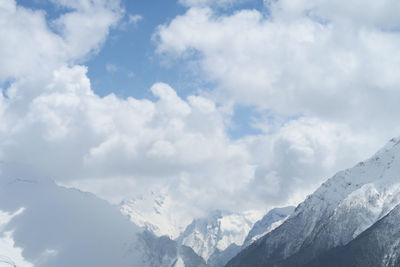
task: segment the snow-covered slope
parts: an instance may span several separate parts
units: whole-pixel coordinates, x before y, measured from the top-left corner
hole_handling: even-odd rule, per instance
[[[140,266],[147,267],[171,266],[178,260],[188,266],[205,266],[204,261],[189,248],[182,247],[167,237],[159,238],[148,232],[144,232],[122,215],[118,209],[91,194],[72,189],[63,188],[58,186],[50,180],[39,177],[31,171],[12,164],[0,164],[0,211],[1,216],[0,237],[0,245],[9,249],[5,249],[0,252],[9,254],[0,256],[11,257],[21,267],[45,267],[49,266],[66,267],[76,266],[81,267],[115,266],[122,267]]]
[[[353,168],[340,172],[323,184],[316,192],[309,196],[281,226],[254,243],[229,262],[227,266],[285,266],[283,260],[291,257],[296,257],[296,264],[300,266],[324,252],[334,247],[347,244],[365,230],[389,213],[400,201],[400,139],[392,139],[387,145],[366,162],[361,162]]]
[[[311,267],[317,267],[321,266],[330,267],[342,266],[379,267],[400,266],[400,229],[399,225],[400,219],[400,204],[390,212],[390,213],[345,246],[341,246],[330,250],[324,253],[305,266]]]
[[[141,227],[151,232],[157,236],[161,236],[166,235],[172,239],[176,239],[189,223],[184,215],[180,217],[173,202],[166,189],[161,189],[156,192],[152,191],[137,198],[124,201],[120,204],[120,209],[123,214],[129,217],[132,222]]]
[[[263,236],[277,227],[284,222],[285,219],[294,211],[294,207],[286,207],[284,208],[278,208],[270,210],[263,218],[255,223],[252,228],[249,232],[245,240],[241,246],[235,243],[230,244],[226,249],[222,251],[217,248],[214,252],[209,258],[207,262],[210,266],[215,267],[219,267],[224,266],[230,260],[238,253],[243,249],[259,238]]]
[[[120,206],[121,213],[129,217],[132,222],[158,236],[168,236],[172,239],[176,239],[179,243],[190,247],[212,266],[223,266],[234,256],[241,250],[243,245],[247,246],[257,239],[281,224],[294,209],[291,207],[272,210],[254,225],[254,222],[260,217],[261,213],[256,211],[251,211],[243,213],[236,213],[225,211],[213,211],[209,216],[193,220],[191,224],[184,225],[184,221],[176,216],[177,214],[174,210],[174,204],[172,200],[169,196],[166,188],[151,192],[137,198],[122,202]]]
[[[256,212],[236,213],[218,210],[213,212],[207,217],[193,220],[193,221],[177,239],[178,243],[191,247],[197,254],[207,261],[214,253],[218,253],[227,249],[229,246],[234,245],[240,247],[243,243],[248,233],[254,224],[261,216],[260,212]]]
[[[277,208],[270,210],[262,219],[255,223],[253,227],[250,231],[243,244],[242,249],[248,246],[260,238],[273,230],[282,224],[289,216],[294,211],[295,207],[289,206],[290,207]]]

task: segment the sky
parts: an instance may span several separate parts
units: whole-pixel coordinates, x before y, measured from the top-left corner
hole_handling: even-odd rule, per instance
[[[176,209],[190,218],[214,209],[241,211],[253,209],[266,210],[272,207],[298,203],[336,172],[371,156],[391,138],[400,135],[397,119],[400,109],[400,51],[399,17],[400,3],[396,0],[368,0],[338,1],[316,0],[162,0],[140,1],[92,0],[2,0],[0,4],[0,139],[0,160],[29,165],[60,184],[91,192],[113,203],[155,190],[166,190],[175,203]]]

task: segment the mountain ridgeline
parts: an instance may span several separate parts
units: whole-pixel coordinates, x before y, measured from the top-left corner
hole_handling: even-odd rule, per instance
[[[293,211],[295,207],[286,207],[284,208],[278,208],[270,210],[262,219],[256,222],[257,215],[251,212],[243,213],[236,213],[218,210],[211,213],[208,217],[196,219],[190,224],[177,240],[179,244],[190,247],[207,262],[210,267],[222,267],[239,252],[243,249],[262,236],[271,231],[281,224]]]
[[[354,266],[358,267],[393,266],[400,266],[400,139],[392,139],[388,144],[367,161],[359,163],[355,167],[340,172],[326,182],[295,209],[294,213],[278,227],[253,243],[228,262],[227,267],[250,266],[276,267],[297,266]]]

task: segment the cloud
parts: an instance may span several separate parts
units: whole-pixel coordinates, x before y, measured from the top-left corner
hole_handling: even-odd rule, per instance
[[[236,4],[243,3],[248,1],[250,0],[179,0],[179,3],[185,6],[190,7],[199,7],[212,6],[226,8],[235,6]]]
[[[119,21],[122,17],[124,12],[120,5],[119,1],[102,0],[88,1],[76,1],[54,0],[57,4],[67,7],[75,9],[75,11],[66,13],[62,15],[51,23],[53,24],[60,33],[67,45],[66,50],[68,52],[76,58],[81,58],[92,52],[97,52],[108,35],[110,27],[116,26]]]
[[[91,179],[122,181],[131,179],[143,190],[148,190],[151,186],[159,184],[183,184],[193,189],[201,185],[205,191],[208,186],[217,183],[220,190],[233,192],[241,185],[244,178],[250,179],[253,167],[247,162],[247,153],[239,144],[231,143],[224,130],[224,118],[212,101],[199,96],[191,96],[186,100],[180,98],[172,88],[165,84],[157,83],[151,89],[156,101],[138,100],[133,98],[121,99],[111,95],[101,98],[93,93],[86,75],[86,68],[81,66],[59,68],[53,73],[52,78],[46,86],[47,90],[34,97],[25,113],[18,115],[12,108],[14,99],[2,99],[6,109],[1,119],[7,126],[17,122],[15,127],[5,128],[1,134],[4,138],[0,146],[4,156],[2,160],[22,162],[33,166],[60,182],[68,183]],[[112,197],[119,196],[120,192],[114,190]],[[181,191],[187,198],[187,191]]]
[[[210,99],[197,95],[192,95],[183,100],[168,84],[156,83],[151,87],[155,100],[129,98],[121,99],[112,94],[102,98],[93,93],[86,75],[87,68],[81,66],[59,68],[54,71],[44,90],[32,100],[24,114],[18,114],[13,108],[15,99],[2,99],[5,109],[1,119],[7,126],[1,133],[0,145],[4,160],[21,162],[33,166],[62,184],[75,186],[96,193],[114,202],[162,186],[167,188],[177,206],[188,211],[188,217],[216,207],[231,209],[246,209],[269,206],[298,201],[326,176],[368,151],[366,136],[352,136],[351,130],[344,126],[326,123],[313,118],[289,121],[273,134],[264,134],[242,138],[235,141],[230,139],[227,133],[229,123],[224,112]],[[293,194],[299,194],[298,198],[292,200]]]
[[[123,11],[119,7],[119,1],[53,1],[60,5],[74,9],[70,12],[64,13],[56,19],[48,22],[43,11],[33,10],[18,6],[14,0],[6,0],[2,2],[0,25],[0,54],[2,61],[0,68],[0,82],[11,78],[16,79],[33,75],[37,76],[42,72],[43,76],[50,73],[64,64],[78,61],[97,51],[105,40],[111,27],[115,25],[121,17]],[[54,29],[49,28],[48,24],[52,25]]]
[[[188,216],[210,209],[221,208],[241,210],[257,207],[261,209],[290,202],[297,202],[336,170],[346,167],[373,152],[384,136],[395,131],[395,127],[384,134],[378,125],[392,125],[396,112],[391,114],[374,100],[378,97],[387,101],[385,107],[396,109],[394,94],[397,84],[397,34],[373,28],[346,27],[328,23],[303,15],[297,17],[281,16],[271,19],[254,10],[243,10],[230,15],[215,15],[211,9],[195,7],[158,29],[158,52],[179,57],[198,52],[204,80],[216,82],[218,88],[210,93],[190,93],[184,98],[166,83],[156,83],[150,89],[151,99],[121,98],[113,94],[102,97],[95,94],[82,61],[100,49],[112,28],[117,26],[124,12],[117,1],[53,1],[69,10],[54,21],[47,21],[44,12],[27,9],[16,5],[15,1],[7,0],[0,3],[0,54],[2,58],[0,81],[10,81],[10,85],[0,97],[0,159],[28,164],[65,185],[71,185],[93,192],[114,202],[152,189],[166,186],[180,212],[187,211]],[[228,133],[233,115],[230,109],[231,103],[255,106],[262,116],[267,109],[279,118],[271,122],[260,117],[253,125],[262,131],[257,135],[247,136],[232,140]],[[363,117],[364,113],[368,115],[368,127]],[[382,57],[382,50],[393,54]]]
[[[273,9],[273,13],[281,18],[288,19],[295,19],[304,15],[330,23],[342,23],[348,25],[359,27],[377,27],[383,30],[395,29],[399,26],[400,20],[396,14],[397,14],[400,8],[400,4],[394,0],[375,1],[371,0],[364,1],[358,0],[352,1],[350,2],[341,0],[332,2],[333,1],[321,0],[313,1],[297,0],[293,1],[285,0],[281,0],[277,1],[268,1],[267,3],[269,7]]]
[[[193,7],[167,24],[160,26],[155,37],[158,43],[158,53],[171,58],[182,57],[188,60],[196,61],[201,68],[201,75],[206,79],[217,84],[214,96],[217,101],[255,106],[264,110],[271,110],[280,115],[288,117],[305,115],[333,122],[344,122],[363,131],[374,131],[378,125],[388,131],[384,138],[398,133],[399,127],[393,123],[399,106],[393,101],[399,94],[400,77],[398,65],[400,58],[397,48],[400,43],[400,34],[389,29],[398,27],[398,23],[392,14],[398,5],[386,0],[377,5],[375,0],[362,3],[369,11],[368,16],[361,12],[349,11],[347,4],[341,1],[333,3],[328,1],[286,1],[282,0],[271,3],[269,15],[256,10],[240,10],[231,15],[216,14],[212,9]],[[355,1],[351,5],[362,4]]]
[[[400,55],[397,48],[400,44],[400,35],[397,30],[400,22],[395,14],[400,11],[400,5],[394,1],[354,1],[350,3],[343,1],[293,1],[280,0],[276,1],[264,1],[267,11],[241,9],[231,14],[222,14],[205,5],[190,5],[186,13],[159,27],[154,36],[158,54],[169,60],[185,59],[189,66],[201,66],[192,72],[217,86],[209,95],[217,104],[230,106],[241,105],[253,107],[263,117],[273,114],[272,119],[261,120],[253,126],[262,129],[263,134],[242,140],[253,140],[245,144],[256,168],[252,188],[260,191],[259,197],[264,193],[264,198],[272,201],[274,192],[278,192],[277,198],[286,198],[306,191],[307,183],[315,187],[329,173],[346,166],[346,162],[354,162],[366,157],[391,137],[399,134],[400,129],[396,122],[399,108],[395,100],[400,97],[400,71],[399,67]],[[256,155],[265,161],[256,163]],[[255,153],[262,147],[263,153]],[[253,150],[252,142],[257,145]],[[347,148],[354,152],[346,152]]]
[[[53,72],[51,80],[47,81],[46,90],[37,95],[28,106],[26,113],[18,114],[13,108],[15,99],[3,99],[1,103],[5,109],[1,119],[7,127],[1,132],[2,140],[0,145],[4,160],[21,162],[33,166],[61,183],[94,192],[110,200],[118,201],[122,198],[142,193],[155,187],[165,186],[180,209],[187,209],[188,217],[216,207],[231,209],[246,209],[284,203],[290,200],[293,192],[303,196],[327,175],[333,173],[338,166],[346,166],[348,158],[352,159],[356,153],[364,154],[357,148],[366,141],[341,134],[350,130],[311,119],[289,122],[273,135],[266,134],[244,138],[234,141],[228,137],[226,115],[213,101],[204,97],[192,95],[183,100],[169,85],[157,83],[150,89],[156,100],[121,99],[111,94],[102,98],[94,94],[86,74],[87,69],[83,66],[61,67]]]
[[[143,19],[143,16],[138,14],[134,14],[136,15],[129,15],[129,24],[136,24]]]
[[[248,195],[255,200],[264,198],[267,203],[279,203],[284,199],[296,203],[300,201],[322,181],[330,177],[338,170],[349,167],[349,163],[357,159],[363,159],[376,144],[374,138],[364,134],[358,134],[351,130],[347,125],[330,123],[316,118],[303,118],[289,121],[285,123],[272,134],[267,134],[256,136],[250,136],[242,139],[252,156],[252,162],[256,167],[254,177],[248,186]]]

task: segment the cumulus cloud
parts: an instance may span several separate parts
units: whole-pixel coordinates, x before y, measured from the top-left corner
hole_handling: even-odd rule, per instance
[[[191,96],[184,100],[168,85],[160,83],[154,85],[151,90],[157,100],[153,102],[148,100],[139,100],[132,98],[120,99],[113,95],[101,98],[92,92],[85,67],[79,66],[62,68],[55,71],[45,90],[34,98],[24,114],[15,114],[9,99],[2,99],[5,109],[1,120],[7,125],[11,125],[18,118],[17,126],[4,129],[2,133],[1,151],[3,152],[2,160],[22,162],[35,167],[60,182],[77,184],[92,179],[96,183],[102,184],[102,180],[113,180],[115,184],[129,180],[134,181],[131,193],[149,190],[150,187],[161,183],[175,185],[183,189],[176,192],[184,197],[190,197],[189,190],[197,191],[198,197],[202,197],[211,185],[217,191],[211,196],[215,199],[220,192],[234,193],[252,177],[253,168],[247,160],[248,154],[241,144],[232,143],[226,135],[224,128],[224,118],[212,101],[199,96]],[[106,197],[114,198],[125,194],[116,190]]]
[[[157,53],[170,59],[181,58],[195,62],[200,68],[199,75],[218,86],[210,95],[217,103],[252,106],[262,114],[274,114],[273,119],[256,122],[253,126],[262,129],[263,134],[243,139],[256,167],[251,188],[271,201],[276,193],[276,198],[287,199],[294,195],[300,196],[307,184],[314,187],[329,173],[370,154],[392,136],[398,135],[400,130],[396,117],[400,111],[396,101],[400,96],[400,71],[399,67],[400,55],[397,48],[400,44],[400,35],[397,30],[400,21],[396,15],[400,10],[399,2],[389,0],[385,1],[306,1],[264,0],[266,10],[238,10],[232,14],[222,14],[207,6],[190,5],[186,13],[159,27],[154,37],[157,43]]]
[[[219,86],[214,95],[216,100],[226,102],[229,98],[232,102],[247,105],[253,105],[265,110],[271,110],[283,116],[311,116],[334,122],[344,122],[363,131],[375,131],[378,126],[386,129],[385,139],[399,132],[399,127],[394,124],[398,106],[393,99],[398,98],[400,81],[399,69],[400,55],[397,48],[400,43],[400,33],[390,30],[398,27],[397,17],[392,15],[399,11],[398,4],[391,1],[353,1],[349,3],[342,1],[280,1],[269,2],[269,11],[265,13],[255,10],[240,10],[231,15],[221,15],[208,8],[193,7],[167,24],[160,27],[155,37],[158,42],[158,52],[169,57],[182,57],[189,58],[193,54],[197,55],[191,60],[197,60],[205,77]],[[348,9],[348,5],[362,5],[363,8]]]
[[[62,184],[71,185],[96,193],[110,200],[116,201],[142,193],[154,187],[165,186],[181,209],[186,208],[189,216],[217,207],[229,209],[245,209],[277,205],[290,201],[297,202],[327,175],[333,173],[338,166],[344,166],[357,155],[362,155],[366,151],[357,149],[367,141],[348,134],[348,129],[314,119],[306,119],[289,121],[275,133],[247,137],[234,141],[228,137],[226,115],[213,101],[204,97],[192,95],[183,100],[168,84],[158,83],[152,86],[151,90],[156,100],[121,99],[112,94],[102,98],[92,92],[86,70],[83,66],[61,67],[55,71],[44,90],[31,101],[25,114],[16,114],[9,99],[2,99],[5,109],[1,120],[10,126],[18,118],[17,126],[3,129],[1,147],[4,160],[22,162],[33,166]]]
[[[331,123],[315,118],[301,118],[296,120],[292,120],[285,123],[272,134],[256,136],[250,136],[242,139],[251,153],[253,163],[256,167],[254,177],[248,186],[249,194],[253,200],[264,199],[269,203],[279,203],[284,199],[294,204],[304,199],[305,195],[310,192],[322,181],[328,178],[339,169],[349,167],[349,163],[357,159],[361,159],[375,147],[374,139],[364,134],[358,134],[351,130],[347,125]]]
[[[77,62],[97,51],[108,35],[110,27],[115,26],[121,18],[123,11],[119,6],[119,1],[107,1],[103,0],[89,1],[53,1],[58,4],[72,9],[72,11],[63,14],[53,21],[46,21],[44,11],[28,9],[17,5],[15,0],[5,0],[0,7],[0,55],[2,62],[0,69],[0,81],[9,80],[16,80],[22,77],[26,80],[33,79],[26,84],[32,84],[39,80],[39,75],[43,79],[48,79],[53,70],[57,69],[66,64]],[[42,90],[37,86],[31,86],[33,90]],[[54,28],[48,28],[49,23]],[[8,93],[12,93],[10,89]]]

